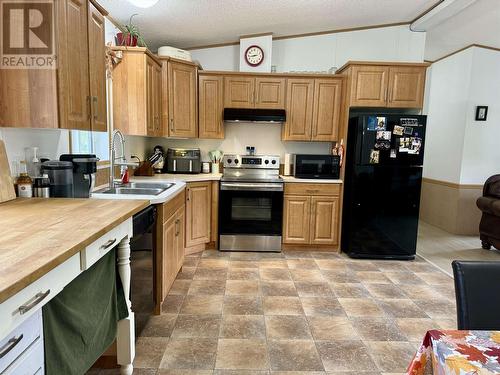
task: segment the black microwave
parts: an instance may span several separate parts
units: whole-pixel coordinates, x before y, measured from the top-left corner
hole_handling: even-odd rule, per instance
[[[340,173],[340,156],[332,155],[317,155],[295,154],[294,157],[294,175],[296,178],[313,179],[339,179]]]

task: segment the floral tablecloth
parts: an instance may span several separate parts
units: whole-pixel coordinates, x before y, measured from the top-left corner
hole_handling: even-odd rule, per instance
[[[500,374],[500,331],[448,330],[432,330],[427,332],[422,344],[408,368],[407,375],[425,375],[429,374],[442,375],[481,375]]]

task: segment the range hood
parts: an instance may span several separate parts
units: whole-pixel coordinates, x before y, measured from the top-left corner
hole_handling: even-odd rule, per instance
[[[272,123],[281,123],[286,121],[286,114],[285,110],[281,109],[260,109],[238,108],[224,108],[224,121],[229,122],[249,122]]]

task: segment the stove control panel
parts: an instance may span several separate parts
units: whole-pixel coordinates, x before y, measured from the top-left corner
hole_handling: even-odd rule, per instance
[[[271,155],[238,155],[233,154],[229,155],[224,155],[223,160],[223,164],[224,168],[250,168],[273,169],[279,169],[280,161],[280,157]]]

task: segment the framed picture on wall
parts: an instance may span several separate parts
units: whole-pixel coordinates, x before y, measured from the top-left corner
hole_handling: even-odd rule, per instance
[[[475,120],[478,121],[486,121],[487,119],[488,106],[478,106],[476,107],[476,111]]]

